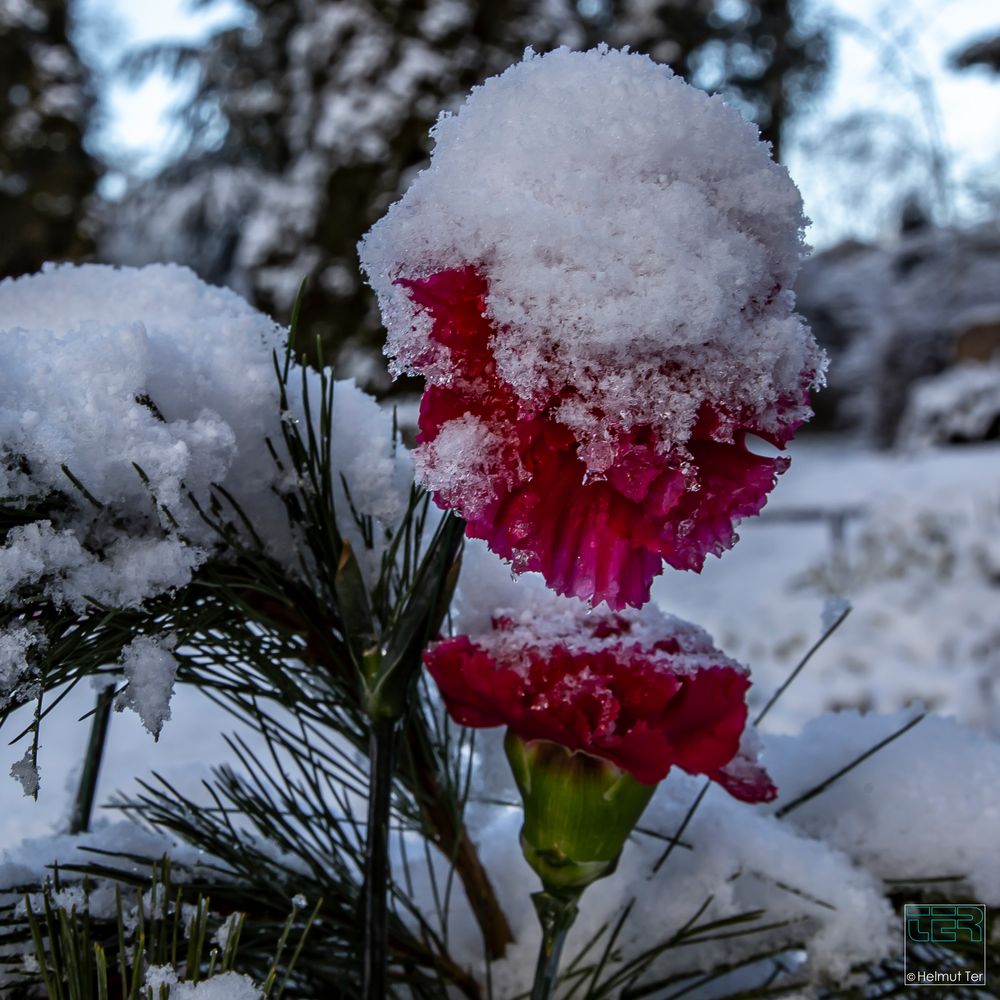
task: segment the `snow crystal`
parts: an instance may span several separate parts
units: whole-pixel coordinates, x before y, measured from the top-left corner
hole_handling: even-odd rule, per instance
[[[10,776],[16,779],[21,784],[26,797],[37,797],[40,782],[39,769],[35,761],[33,751],[29,748],[21,759],[13,764],[10,769]]]
[[[499,376],[512,387],[528,411],[560,396],[586,399],[587,406],[566,405],[559,415],[581,441],[654,421],[665,450],[688,441],[703,402],[772,430],[775,400],[782,400],[781,421],[809,413],[802,401],[802,373],[818,377],[824,363],[789,293],[803,252],[801,198],[784,168],[773,162],[757,131],[719,98],[705,95],[647,57],[603,47],[582,54],[563,49],[538,57],[529,50],[522,62],[475,89],[456,115],[442,115],[432,132],[435,145],[430,165],[360,244],[362,264],[379,298],[395,372],[421,370],[431,380],[448,381],[448,372],[428,361],[427,322],[397,279],[418,279],[448,268],[474,265],[489,278],[487,310],[497,329],[492,345]]]
[[[0,629],[0,709],[31,668],[27,657],[29,649],[38,645],[43,638],[35,628],[15,625],[6,629]],[[0,550],[0,576],[3,572],[3,552]]]
[[[146,972],[145,986],[153,990],[153,996],[159,996],[158,990],[162,986],[168,987],[170,1000],[260,1000],[263,994],[261,989],[255,985],[249,977],[233,972],[219,974],[196,983],[179,982],[175,969],[168,966],[150,966]]]
[[[296,894],[292,899],[292,906],[296,909],[302,909],[306,907],[307,901],[304,895],[300,894]]]
[[[261,1000],[264,992],[247,976],[232,971],[211,977],[194,984],[183,982],[172,986],[170,992],[170,1000]]]
[[[205,557],[204,551],[186,544],[178,538],[116,538],[107,543],[103,559],[98,559],[83,544],[72,529],[57,530],[48,519],[10,529],[0,555],[0,601],[8,601],[25,584],[43,582],[46,594],[58,606],[66,604],[78,611],[83,611],[91,598],[120,607],[136,607],[146,598],[183,585],[190,580],[192,571]]]
[[[512,487],[518,480],[521,469],[516,467],[512,469],[507,460],[511,449],[505,448],[503,438],[489,429],[487,424],[470,413],[445,423],[433,440],[425,443],[415,454],[415,468],[422,484],[431,492],[446,490],[454,486],[456,469],[462,469],[467,487],[463,496],[463,512],[467,519],[476,518],[496,498],[491,484],[501,481]]]
[[[171,987],[177,984],[178,980],[176,971],[171,966],[151,966],[148,967],[145,978],[145,987],[153,989],[155,997],[159,995],[159,990],[161,986]]]
[[[67,913],[75,912],[82,913],[89,910],[88,899],[81,886],[77,885],[72,885],[58,890],[51,890],[47,893],[32,893],[20,900],[15,909],[15,913],[19,915],[25,915],[29,906],[33,914],[41,914],[45,912],[46,901],[54,908],[63,910]]]
[[[241,915],[237,912],[233,912],[227,916],[218,928],[213,936],[212,940],[223,952],[227,947],[230,939],[235,930]]]
[[[170,635],[158,638],[142,636],[134,640],[123,649],[120,664],[128,681],[128,685],[119,697],[116,706],[119,711],[126,707],[133,709],[139,715],[146,730],[157,739],[165,721],[170,719],[170,702],[179,663],[172,654],[177,642],[176,636]]]

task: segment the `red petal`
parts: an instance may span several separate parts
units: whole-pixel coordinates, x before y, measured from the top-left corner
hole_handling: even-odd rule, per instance
[[[788,459],[756,456],[744,446],[738,417],[703,405],[689,450],[692,461],[687,480],[678,463],[656,451],[657,431],[654,425],[635,429],[616,443],[614,463],[597,478],[587,470],[573,432],[554,418],[563,398],[550,399],[544,409],[527,414],[513,389],[497,375],[491,344],[495,329],[487,314],[488,281],[474,266],[444,270],[422,279],[398,279],[432,319],[431,341],[444,351],[451,376],[428,385],[420,404],[418,446],[430,445],[448,422],[471,415],[492,432],[501,453],[487,466],[495,471],[474,490],[461,470],[455,470],[455,487],[441,487],[434,497],[441,506],[458,509],[468,521],[468,535],[480,538],[518,570],[537,570],[557,593],[619,608],[644,605],[664,560],[676,568],[700,570],[708,553],[719,554],[735,542],[734,522],[759,511]],[[795,427],[789,426],[768,433],[748,424],[744,428],[783,445]],[[795,400],[778,401],[775,413],[792,412]],[[714,440],[734,430],[738,444]]]
[[[745,695],[749,682],[745,674],[729,665],[692,670],[673,669],[652,651],[618,643],[588,652],[572,652],[564,646],[523,650],[516,662],[502,661],[466,635],[436,643],[424,657],[452,716],[461,723],[476,727],[507,725],[525,740],[544,739],[611,761],[644,783],[653,784],[665,778],[672,766],[711,777],[739,799],[762,802],[774,797],[774,789],[764,769],[738,755],[747,715]]]
[[[424,662],[437,684],[450,714],[461,724],[476,728],[482,728],[508,724],[511,720],[511,709],[519,703],[523,685],[520,678],[511,670],[498,670],[490,656],[463,635],[436,645],[425,654]]]
[[[717,443],[712,441],[693,440],[687,444],[697,466],[698,490],[685,493],[664,526],[662,551],[665,558],[674,568],[700,570],[708,553],[718,555],[736,542],[734,523],[745,517],[759,513],[776,481],[777,476],[787,468],[789,461],[786,457],[768,458],[753,454],[743,445]]]

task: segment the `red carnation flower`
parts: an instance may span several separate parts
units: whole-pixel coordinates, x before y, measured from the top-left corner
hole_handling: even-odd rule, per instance
[[[664,560],[676,568],[700,570],[708,553],[719,554],[738,540],[732,525],[741,518],[758,513],[789,459],[760,457],[747,449],[746,436],[752,433],[783,447],[802,421],[813,371],[803,372],[800,398],[776,401],[762,419],[745,409],[726,412],[717,404],[703,403],[689,438],[680,446],[665,446],[655,422],[616,430],[614,416],[587,410],[589,422],[608,426],[604,441],[580,441],[566,415],[588,404],[576,390],[565,386],[540,402],[530,403],[499,375],[493,345],[498,329],[488,316],[489,283],[479,269],[469,266],[444,270],[418,280],[397,279],[430,320],[425,354],[412,362],[429,376],[420,407],[417,461],[423,478],[441,507],[457,509],[467,521],[469,536],[482,539],[519,571],[536,570],[556,592],[616,608],[644,605]],[[661,365],[663,379],[678,377],[668,356]]]
[[[583,54],[562,50],[526,60],[474,89],[460,109],[434,125],[431,163],[361,242],[361,261],[380,302],[392,372],[425,377],[416,459],[421,479],[443,506],[461,511],[470,532],[520,570],[538,570],[556,592],[617,608],[643,605],[663,564],[695,570],[735,542],[734,522],[759,511],[787,460],[755,455],[746,445],[751,434],[782,447],[810,412],[805,390],[821,382],[825,361],[790,293],[803,256],[803,205],[791,179],[736,110],[686,84],[648,57],[601,48]]]
[[[645,784],[659,783],[674,765],[692,774],[705,774],[743,802],[771,801],[777,793],[766,772],[749,756],[744,738],[747,720],[745,695],[750,683],[745,669],[715,649],[704,631],[674,619],[656,614],[655,631],[634,617],[570,615],[569,621],[549,623],[549,635],[540,637],[534,615],[494,618],[492,633],[475,641],[464,635],[437,642],[424,657],[454,720],[477,728],[505,725],[525,741],[545,740],[607,760]]]

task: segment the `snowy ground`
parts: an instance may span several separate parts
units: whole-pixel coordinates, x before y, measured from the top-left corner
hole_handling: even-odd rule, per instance
[[[657,583],[654,594],[666,609],[706,626],[722,649],[752,665],[758,699],[767,698],[821,631],[821,611],[831,591],[840,591],[852,601],[855,610],[772,711],[767,724],[771,731],[795,732],[809,719],[832,707],[850,706],[892,711],[916,699],[995,735],[1000,729],[1000,615],[1000,445],[971,446],[901,455],[878,453],[842,440],[811,440],[792,448],[793,462],[760,520],[744,525],[742,542],[720,560],[711,560],[701,576],[671,572]],[[155,745],[132,712],[114,715],[100,789],[102,800],[155,769],[184,789],[193,789],[228,752],[221,735],[233,728],[232,720],[196,692],[179,690],[159,743]],[[50,832],[65,816],[89,726],[75,721],[92,706],[93,692],[81,688],[60,705],[44,725],[40,759],[42,786],[37,804],[22,797],[20,785],[5,776],[24,746],[6,747],[0,755],[0,852],[23,838]],[[864,513],[849,519],[839,557],[831,558],[834,547],[830,517],[811,517],[855,508]],[[18,731],[16,718],[5,729],[8,740]],[[811,514],[808,521],[788,521],[797,512]]]
[[[768,729],[795,732],[810,718],[832,708],[851,707],[891,712],[915,700],[995,735],[1000,729],[1000,615],[1000,447],[994,444],[902,453],[876,452],[835,439],[808,441],[792,449],[792,467],[779,483],[761,519],[743,526],[741,542],[720,560],[711,560],[701,575],[672,573],[660,579],[653,594],[666,609],[706,626],[722,649],[752,666],[758,698],[768,697],[820,634],[823,606],[831,595],[849,598],[854,611],[771,712]],[[836,513],[847,512],[841,545],[836,544]],[[811,516],[808,521],[788,521],[799,513]]]

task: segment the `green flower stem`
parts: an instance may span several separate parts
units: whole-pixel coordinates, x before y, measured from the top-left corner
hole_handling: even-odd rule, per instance
[[[558,980],[560,959],[566,937],[578,913],[577,901],[581,893],[573,890],[550,890],[533,893],[532,898],[542,929],[542,937],[531,996],[531,1000],[552,1000]]]
[[[401,724],[399,719],[377,718],[371,721],[370,742],[370,759],[371,771],[365,859],[364,910],[363,997],[367,1000],[382,1000],[387,994],[389,844],[389,828],[391,797],[396,751]]]

